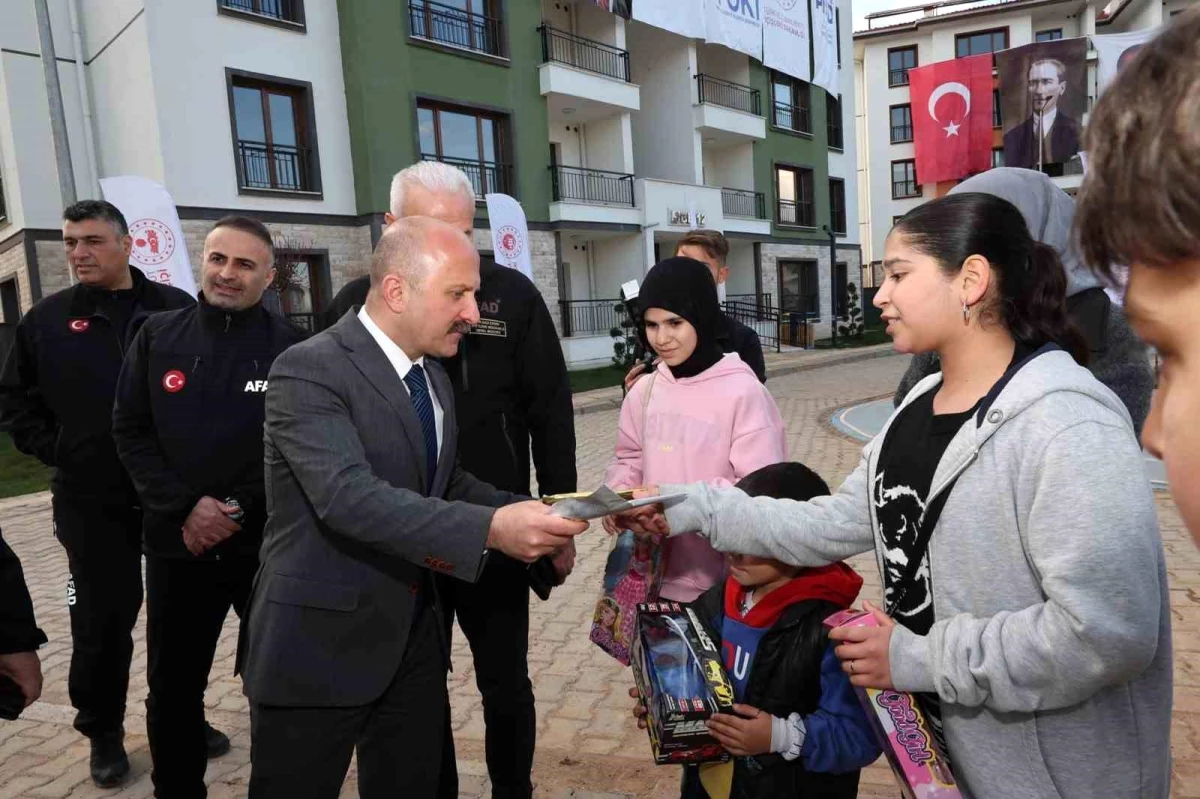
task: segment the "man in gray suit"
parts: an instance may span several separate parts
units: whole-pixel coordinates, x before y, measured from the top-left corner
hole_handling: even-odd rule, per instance
[[[335,326],[278,356],[271,371],[266,401],[266,461],[269,513],[241,661],[252,718],[251,797],[337,797],[356,746],[360,797],[434,797],[441,757],[449,655],[432,571],[473,582],[481,572],[489,549],[528,563],[559,548],[588,525],[551,516],[548,507],[482,483],[458,467],[453,393],[445,372],[429,356],[453,356],[464,333],[480,319],[474,296],[480,280],[478,254],[464,234],[437,220],[415,216],[397,221],[383,234],[372,260],[370,292],[362,309],[344,316]]]

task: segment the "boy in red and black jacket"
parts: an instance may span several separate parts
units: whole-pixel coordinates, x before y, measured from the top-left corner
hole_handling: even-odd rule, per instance
[[[729,763],[685,767],[682,799],[773,797],[856,797],[860,769],[874,761],[881,752],[856,696],[828,640],[822,620],[855,602],[863,579],[843,562],[819,568],[798,568],[776,560],[745,555],[728,555],[729,574],[725,582],[709,589],[691,605],[724,651],[725,667],[735,690],[735,715],[717,714],[708,722],[713,735],[736,757]],[[778,463],[760,469],[743,478],[737,485],[748,494],[804,501],[830,492],[821,477],[799,463]]]

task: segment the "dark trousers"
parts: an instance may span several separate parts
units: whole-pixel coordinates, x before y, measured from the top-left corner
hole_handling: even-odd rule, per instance
[[[240,616],[245,608],[257,566],[256,557],[229,557],[218,561],[148,556],[146,564],[148,670],[147,729],[153,765],[152,777],[156,796],[162,799],[193,799],[207,796],[203,779],[207,762],[204,725],[204,695],[221,630],[230,607]]]
[[[480,580],[475,584],[446,580],[441,583],[442,596],[448,610],[447,626],[455,613],[472,650],[477,684],[482,696],[485,726],[485,753],[494,799],[527,799],[532,796],[531,776],[536,736],[536,718],[533,689],[528,674],[529,594],[527,565],[492,551]],[[447,723],[439,797],[450,799],[458,796],[458,784],[452,731]],[[448,705],[443,714],[449,719]]]
[[[441,621],[431,605],[424,605],[415,618],[400,667],[384,694],[371,704],[357,707],[288,707],[251,704],[252,737],[250,799],[337,799],[353,753],[357,747],[359,796],[363,799],[429,799],[437,795],[443,736],[444,709],[447,701],[446,664],[439,637]]]
[[[141,545],[141,510],[133,505],[110,505],[56,491],[52,503],[55,534],[66,551],[70,573],[66,590],[73,643],[68,682],[70,701],[77,712],[74,727],[89,738],[118,733],[123,729],[133,645],[132,634],[142,602]]]

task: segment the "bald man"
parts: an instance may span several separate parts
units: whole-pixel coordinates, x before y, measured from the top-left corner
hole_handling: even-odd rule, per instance
[[[448,377],[433,358],[454,355],[463,334],[480,319],[474,295],[480,283],[478,254],[463,232],[431,218],[413,217],[397,221],[383,235],[373,256],[370,291],[363,309],[277,358],[270,374],[265,423],[267,490],[273,504],[264,534],[261,569],[251,603],[242,668],[251,706],[253,758],[250,797],[337,797],[356,747],[360,797],[434,796],[440,768],[449,655],[432,571],[468,582],[477,579],[492,549],[528,563],[563,546],[587,524],[550,516],[548,507],[483,483],[458,467],[454,398]]]

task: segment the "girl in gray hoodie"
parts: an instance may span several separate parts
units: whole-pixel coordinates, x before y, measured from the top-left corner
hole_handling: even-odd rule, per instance
[[[883,580],[887,610],[880,627],[833,631],[843,642],[837,652],[854,684],[916,693],[942,739],[957,780],[968,797],[1007,799],[1167,797],[1170,771],[1171,644],[1166,572],[1154,502],[1129,415],[1121,401],[1086,369],[1087,346],[1067,322],[1064,300],[1066,277],[1052,248],[1033,241],[1018,208],[991,194],[965,193],[941,198],[910,211],[886,239],[885,283],[875,298],[899,352],[938,352],[943,371],[921,380],[863,453],[861,464],[833,496],[802,502],[771,499],[699,484],[659,487],[663,492],[688,491],[689,499],[664,514],[620,521],[631,528],[659,532],[699,531],[719,550],[769,557],[802,566],[820,566],[874,549]]]

